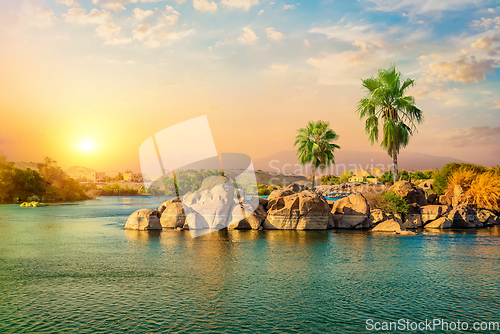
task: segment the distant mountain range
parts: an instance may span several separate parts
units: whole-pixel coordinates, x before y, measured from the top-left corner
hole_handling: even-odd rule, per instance
[[[392,164],[392,160],[387,153],[382,151],[378,152],[371,152],[349,151],[340,150],[335,153],[335,160],[336,164],[333,168],[334,173],[337,168],[341,172],[346,169],[351,170],[358,168],[366,169],[372,167],[381,167],[377,165],[387,166]],[[410,152],[402,151],[398,158],[398,165],[400,169],[413,170],[426,170],[440,168],[446,164],[452,162],[464,163],[464,161],[452,157],[438,156],[415,152]],[[301,168],[295,165],[298,163],[296,151],[292,150],[285,150],[264,158],[252,160],[255,169],[271,172],[277,172],[278,168],[280,173],[293,173]],[[346,168],[341,168],[343,164]]]
[[[285,179],[289,182],[303,181],[300,176],[294,176],[289,174],[303,174],[309,177],[310,169],[306,172],[305,168],[299,168],[295,150],[285,150],[263,158],[253,160],[253,164],[259,183],[268,184],[278,182],[270,182],[270,178],[275,178],[275,173],[286,174],[278,177],[284,179],[279,181],[285,183]],[[336,163],[331,170],[334,174],[339,174],[344,170],[353,170],[359,168],[367,169],[371,167],[381,167],[380,164],[386,167],[392,163],[392,159],[384,151],[376,152],[368,152],[339,150],[335,154],[335,159]],[[402,151],[398,158],[399,168],[409,170],[426,170],[440,168],[446,164],[452,162],[464,163],[465,161],[451,157],[441,156],[436,156],[423,153]],[[71,177],[81,177],[91,178],[91,174],[97,170],[81,166],[73,166],[64,171]],[[34,162],[14,162],[16,167],[22,169],[30,168],[38,171],[38,164]],[[107,171],[105,175],[113,177],[119,173],[115,171]],[[274,173],[269,175],[267,172]]]

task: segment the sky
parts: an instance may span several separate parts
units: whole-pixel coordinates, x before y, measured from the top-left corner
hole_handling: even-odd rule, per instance
[[[338,145],[344,150],[379,152],[381,147],[369,143],[362,122],[355,113],[357,102],[365,95],[360,82],[394,63],[404,76],[416,79],[416,85],[409,91],[426,118],[405,150],[455,158],[488,166],[500,164],[500,1],[476,0],[401,0],[318,1],[206,0],[166,1],[150,0],[0,0],[0,149],[11,161],[40,161],[49,155],[65,168],[76,165],[102,170],[139,170],[139,146],[152,135],[180,122],[206,114],[218,152],[245,153],[255,160],[292,148],[296,131],[310,120],[325,120],[339,135]],[[182,145],[182,137],[171,145]]]

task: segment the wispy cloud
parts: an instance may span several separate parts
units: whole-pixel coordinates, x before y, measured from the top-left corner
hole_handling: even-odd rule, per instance
[[[259,0],[221,0],[221,2],[220,3],[224,5],[232,8],[236,8],[243,9],[247,11],[253,6],[259,4]]]
[[[277,30],[273,27],[268,27],[270,28],[266,28],[267,35],[269,39],[278,41],[284,38],[284,36],[281,32],[275,31]]]

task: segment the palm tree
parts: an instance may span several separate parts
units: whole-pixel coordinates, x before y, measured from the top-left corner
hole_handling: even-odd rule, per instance
[[[362,80],[362,85],[367,91],[367,96],[361,99],[358,104],[357,113],[359,113],[361,119],[366,118],[365,130],[368,135],[372,145],[378,141],[379,133],[379,120],[382,125],[383,131],[383,138],[380,146],[392,157],[394,166],[394,182],[398,181],[398,161],[397,159],[400,149],[408,145],[410,138],[416,130],[416,125],[423,122],[423,112],[415,106],[415,100],[413,96],[404,96],[407,89],[414,86],[416,80],[408,78],[402,82],[401,74],[392,64],[389,69],[379,69],[378,76]]]
[[[334,152],[335,149],[341,149],[338,145],[332,143],[332,141],[336,141],[339,137],[333,130],[329,128],[329,122],[325,122],[320,120],[316,122],[310,120],[307,127],[297,130],[298,134],[295,141],[294,146],[299,145],[297,152],[299,163],[303,166],[308,163],[311,163],[312,169],[312,174],[311,178],[312,182],[312,189],[314,189],[315,183],[315,174],[317,168],[323,169],[335,163]]]

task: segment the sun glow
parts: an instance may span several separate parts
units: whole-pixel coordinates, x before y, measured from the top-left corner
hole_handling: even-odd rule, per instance
[[[95,144],[92,140],[88,139],[83,139],[85,140],[80,141],[79,146],[78,144],[80,150],[86,152],[90,152],[94,150],[95,148]]]

